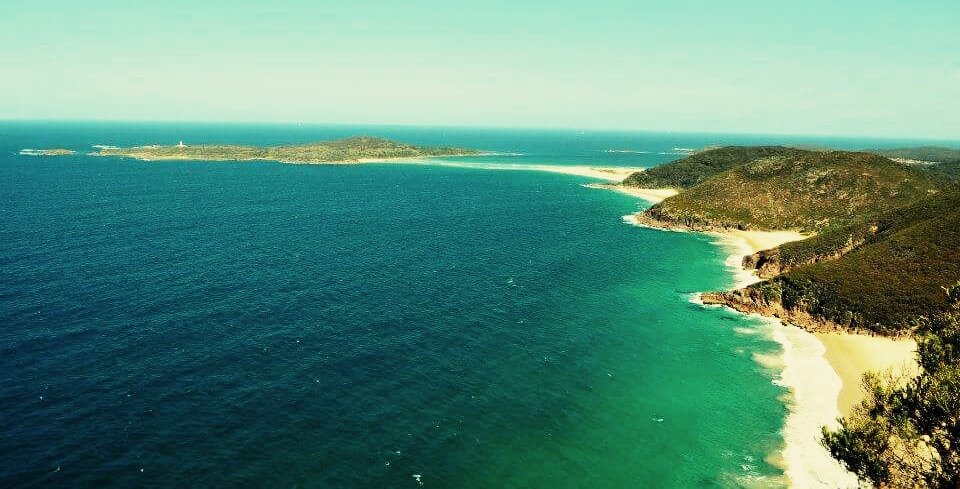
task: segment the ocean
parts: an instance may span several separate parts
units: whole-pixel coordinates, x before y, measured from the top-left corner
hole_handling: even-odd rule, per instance
[[[719,487],[784,484],[784,468],[768,461],[783,447],[790,394],[782,379],[784,349],[770,323],[691,301],[697,292],[730,288],[735,282],[726,249],[709,236],[635,228],[621,218],[651,205],[628,195],[584,187],[590,178],[537,171],[493,171],[498,164],[649,167],[682,157],[682,149],[719,144],[805,144],[852,148],[907,145],[917,142],[767,136],[420,127],[0,121],[0,479],[5,487],[355,487],[364,488]],[[333,166],[247,162],[141,161],[84,156],[92,145],[238,143],[276,146],[359,134],[393,138],[417,144],[455,145],[500,152],[501,156],[453,159],[468,165],[373,164]],[[74,156],[21,156],[21,148],[62,148],[82,151]]]

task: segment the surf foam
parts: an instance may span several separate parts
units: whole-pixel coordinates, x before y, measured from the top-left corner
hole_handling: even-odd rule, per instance
[[[783,369],[779,377],[773,382],[789,389],[792,402],[788,404],[788,412],[782,433],[785,445],[782,456],[786,464],[785,472],[794,487],[835,487],[854,488],[859,487],[857,477],[836,461],[820,443],[821,427],[835,429],[839,426],[837,419],[841,415],[836,405],[842,383],[841,379],[824,357],[826,348],[814,335],[795,326],[781,324],[779,320],[764,318],[771,326],[771,336],[783,349],[782,363]]]

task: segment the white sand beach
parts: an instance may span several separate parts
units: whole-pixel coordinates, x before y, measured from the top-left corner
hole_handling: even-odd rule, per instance
[[[826,348],[824,356],[842,380],[842,384],[837,403],[840,413],[846,415],[866,397],[867,393],[862,384],[862,378],[865,373],[872,372],[883,374],[889,373],[896,379],[905,381],[919,374],[920,370],[916,355],[917,344],[913,338],[892,338],[854,334],[843,332],[814,333]]]
[[[836,402],[838,394],[842,387],[841,379],[824,357],[825,347],[816,336],[796,326],[785,324],[776,319],[766,318],[770,325],[771,338],[782,346],[780,376],[773,382],[790,391],[785,401],[788,410],[781,433],[785,442],[779,457],[774,458],[782,464],[789,487],[806,488],[818,487],[833,488],[855,488],[859,486],[856,476],[848,471],[820,444],[821,428],[825,426],[834,429],[838,427],[837,419],[840,415]]]
[[[620,182],[633,173],[644,170],[641,168],[613,167],[564,166],[566,165],[522,165],[524,169],[561,173],[587,177],[615,182]]]
[[[348,164],[385,163],[418,164],[436,166],[458,167],[491,170],[537,171],[566,174],[619,183],[632,174],[644,170],[644,168],[634,167],[597,167],[577,165],[558,165],[524,164],[489,162],[475,162],[448,160],[436,158],[422,158],[363,159],[343,163]],[[662,189],[651,189],[658,193]],[[674,195],[676,191],[669,195]]]
[[[772,336],[783,348],[782,371],[777,383],[790,390],[791,397],[783,431],[785,443],[781,456],[775,458],[782,463],[792,487],[858,487],[857,479],[838,464],[819,443],[820,428],[824,426],[834,429],[838,427],[837,418],[846,415],[866,397],[862,382],[863,374],[867,372],[890,372],[896,379],[914,375],[920,371],[915,358],[916,344],[914,340],[861,335],[845,332],[811,333],[796,326],[781,323],[778,319],[768,318],[773,329]],[[752,271],[741,266],[743,256],[809,237],[793,231],[733,231],[713,234],[732,250],[726,262],[729,269],[735,273],[737,289],[760,280]]]
[[[670,188],[647,188],[625,187],[613,185],[587,185],[592,188],[605,188],[636,197],[640,198],[652,204],[658,203],[668,198],[678,194],[678,190]]]
[[[758,231],[727,230],[707,233],[720,239],[718,244],[725,245],[732,250],[726,261],[726,265],[733,272],[736,281],[732,288],[739,289],[760,281],[754,270],[744,269],[742,265],[743,257],[765,250],[775,248],[785,243],[805,239],[811,236],[794,231]]]

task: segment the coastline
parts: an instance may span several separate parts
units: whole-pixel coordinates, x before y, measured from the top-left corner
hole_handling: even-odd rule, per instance
[[[865,398],[866,392],[862,385],[863,374],[869,372],[883,373],[889,372],[896,377],[915,375],[920,372],[915,360],[916,342],[911,338],[894,338],[862,334],[839,330],[811,332],[825,347],[824,356],[843,383],[837,402],[840,413],[846,415]],[[750,231],[730,229],[719,231],[706,231],[705,233],[720,238],[719,244],[724,244],[733,249],[725,262],[736,278],[733,289],[740,289],[760,281],[754,270],[742,268],[742,257],[780,246],[785,243],[810,237],[794,231]],[[631,221],[639,225],[648,225],[635,219]]]
[[[788,411],[783,430],[784,446],[780,454],[771,458],[771,462],[779,462],[793,486],[804,487],[823,485],[834,487],[858,487],[857,478],[831,457],[819,443],[820,427],[839,428],[838,418],[849,415],[868,396],[861,379],[865,373],[872,372],[903,380],[919,373],[915,355],[917,343],[911,338],[892,338],[866,335],[838,330],[827,332],[810,332],[798,326],[782,322],[779,318],[747,314],[767,321],[772,329],[772,339],[781,345],[783,351],[780,376],[776,383],[790,390],[791,397],[787,403]],[[730,252],[725,263],[735,277],[735,288],[739,289],[760,281],[754,271],[742,267],[742,257],[808,237],[796,232],[727,230],[706,233],[720,238],[719,244],[727,246]]]
[[[840,415],[846,416],[866,398],[867,393],[862,384],[863,375],[868,372],[892,374],[895,378],[916,376],[920,371],[915,356],[917,345],[914,339],[908,337],[896,338],[862,334],[840,330],[811,332],[825,347],[823,356],[842,382],[836,402]],[[793,241],[809,237],[790,231],[751,231],[731,230],[726,232],[714,232],[708,233],[725,239],[729,245],[738,248],[738,252],[728,255],[727,264],[737,279],[734,288],[739,289],[760,281],[753,270],[744,269],[740,264],[743,257]]]
[[[849,414],[867,396],[861,380],[865,372],[890,372],[895,376],[915,373],[918,369],[914,357],[916,343],[911,339],[896,339],[861,335],[842,331],[812,333],[794,325],[783,323],[777,318],[753,314],[746,315],[765,321],[769,325],[772,339],[782,346],[782,355],[775,360],[757,357],[758,363],[780,370],[780,376],[773,382],[789,390],[789,397],[783,400],[788,410],[782,433],[784,445],[780,452],[772,454],[767,461],[782,468],[790,486],[799,487],[827,486],[832,487],[858,487],[858,479],[834,459],[819,442],[821,427],[838,428],[838,418]],[[718,238],[715,243],[728,250],[725,265],[733,275],[735,290],[760,281],[754,270],[743,268],[743,257],[793,241],[810,237],[794,231],[748,231],[732,229],[714,230],[699,230],[657,225],[635,215],[628,215],[623,220],[638,226],[682,232],[697,231]]]
[[[588,184],[584,187],[612,190],[632,196],[637,197],[654,204],[662,201],[679,193],[678,190],[670,188],[649,188],[625,187],[620,185],[600,184]],[[624,180],[627,175],[617,181],[620,182]]]
[[[850,380],[862,376],[859,362],[831,363],[830,359],[843,358],[844,352],[832,350],[818,336],[794,325],[784,323],[778,319],[757,314],[745,314],[768,325],[771,339],[780,345],[782,353],[774,358],[756,357],[757,362],[781,372],[773,382],[789,391],[783,401],[788,411],[781,433],[785,442],[781,450],[768,458],[768,462],[781,467],[791,487],[858,487],[858,479],[834,459],[819,441],[822,426],[837,429],[839,417],[844,414],[838,401],[844,392],[844,401],[859,403],[859,399],[853,402]],[[734,287],[738,289],[760,281],[754,270],[745,269],[742,264],[743,257],[793,241],[810,237],[794,231],[759,231],[725,230],[705,233],[719,238],[716,244],[723,246],[729,253],[724,263],[734,276]],[[837,332],[833,334],[837,339],[855,335]]]

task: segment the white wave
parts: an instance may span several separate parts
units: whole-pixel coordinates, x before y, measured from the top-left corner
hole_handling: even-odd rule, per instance
[[[753,250],[745,240],[731,235],[717,235],[712,235],[721,238],[711,244],[724,247],[728,254],[723,264],[734,278],[733,289],[740,289],[752,284],[761,281],[753,269],[745,269],[742,264],[744,256],[753,254]]]
[[[694,304],[706,307],[710,307],[703,303],[702,298],[702,292],[692,292],[694,293],[685,294],[688,303]]]
[[[767,319],[772,329],[772,338],[781,345],[783,352],[782,359],[783,369],[778,379],[773,383],[790,389],[791,402],[788,406],[789,410],[782,433],[785,444],[782,455],[786,465],[785,473],[794,487],[832,487],[855,488],[859,486],[857,477],[845,469],[820,443],[821,427],[836,429],[838,425],[837,419],[840,415],[837,405],[837,400],[842,384],[841,379],[824,357],[825,347],[814,335],[795,326],[783,325],[779,320]]]
[[[608,153],[631,154],[651,154],[651,151],[640,150],[620,149],[607,149],[602,152]]]
[[[735,326],[734,331],[742,335],[754,335],[758,334],[759,331],[757,329],[748,327],[736,327]]]

